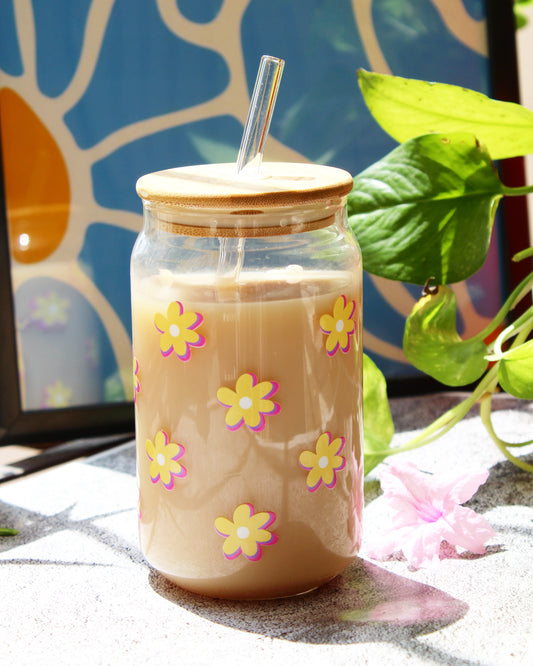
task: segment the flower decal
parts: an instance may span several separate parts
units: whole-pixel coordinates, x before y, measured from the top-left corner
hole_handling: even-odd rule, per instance
[[[137,399],[137,395],[140,391],[140,382],[138,374],[139,370],[139,364],[138,360],[134,355],[133,360],[133,377],[134,399],[135,403]]]
[[[48,408],[61,408],[70,406],[72,395],[72,389],[68,386],[58,379],[54,383],[50,384],[45,387],[45,397],[43,403],[43,407]]]
[[[55,326],[62,326],[66,324],[68,319],[68,311],[70,304],[68,299],[59,297],[53,290],[46,296],[37,296],[35,302],[32,313],[32,319],[35,323],[44,328],[51,328]]]
[[[174,301],[168,307],[166,317],[160,313],[156,313],[154,319],[155,328],[161,333],[160,342],[160,348],[164,357],[168,356],[174,352],[183,361],[189,361],[192,347],[202,347],[205,343],[205,338],[195,330],[203,321],[202,315],[195,312],[185,312],[182,304],[178,301]]]
[[[175,478],[184,478],[187,473],[186,468],[178,461],[182,456],[184,452],[184,448],[182,445],[170,442],[168,435],[164,430],[159,430],[156,435],[153,442],[149,438],[146,442],[146,448],[147,454],[151,461],[150,468],[150,476],[153,484],[159,481],[170,491],[173,487]]]
[[[494,536],[494,532],[485,518],[472,510],[460,505],[470,499],[481,485],[487,480],[489,474],[486,470],[455,477],[423,473],[412,463],[391,463],[381,470],[380,477],[383,494],[381,501],[387,505],[386,520],[382,525],[382,530],[365,544],[365,551],[369,557],[381,560],[401,551],[410,565],[416,568],[437,562],[441,555],[441,545],[444,540],[454,549],[458,547],[476,554],[484,554],[484,543]]]
[[[337,472],[345,468],[346,461],[344,457],[339,455],[343,448],[345,441],[344,437],[340,437],[333,439],[329,431],[321,434],[316,443],[315,453],[307,450],[300,453],[299,461],[302,468],[309,471],[306,481],[308,489],[313,493],[323,482],[326,487],[331,488],[335,486],[337,478]]]
[[[234,559],[242,553],[248,560],[257,561],[262,557],[262,546],[274,544],[278,538],[276,534],[267,530],[276,520],[275,513],[267,511],[254,513],[254,507],[250,504],[246,503],[238,506],[233,513],[233,521],[221,516],[215,520],[215,529],[219,535],[226,537],[223,546],[224,556],[228,559]]]
[[[280,411],[280,405],[269,398],[276,393],[279,387],[278,383],[273,381],[263,381],[258,383],[257,377],[251,373],[244,373],[237,379],[235,391],[227,387],[220,387],[217,392],[217,398],[221,405],[229,408],[225,418],[226,425],[231,430],[236,430],[244,423],[253,431],[261,431],[265,425],[265,415],[274,415]]]
[[[334,304],[333,315],[325,314],[320,317],[319,324],[323,333],[327,335],[326,342],[326,351],[329,356],[333,356],[340,347],[342,352],[347,353],[350,347],[350,340],[354,333],[356,328],[356,323],[353,318],[355,310],[355,301],[347,301],[345,295],[340,295]]]

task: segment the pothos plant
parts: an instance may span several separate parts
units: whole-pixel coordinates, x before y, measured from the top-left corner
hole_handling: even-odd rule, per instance
[[[384,377],[370,357],[364,355],[365,470],[366,474],[387,456],[419,447],[440,437],[460,421],[475,404],[479,402],[481,419],[490,437],[506,458],[522,469],[533,473],[533,466],[511,452],[516,448],[533,442],[516,443],[503,441],[495,432],[491,419],[492,394],[501,389],[521,399],[533,399],[533,340],[528,339],[533,327],[533,305],[512,320],[514,307],[532,292],[533,272],[514,289],[489,325],[473,337],[462,340],[456,326],[457,307],[455,293],[448,285],[467,279],[481,268],[487,256],[496,210],[502,197],[533,193],[533,186],[506,187],[491,161],[533,153],[533,112],[518,104],[496,101],[474,91],[455,86],[358,71],[358,78],[363,97],[373,117],[400,145],[354,178],[354,187],[348,198],[348,222],[359,240],[366,272],[390,279],[424,286],[421,297],[406,320],[403,341],[404,352],[410,364],[449,387],[476,386],[469,395],[405,444],[391,447],[394,431]],[[528,247],[513,257],[513,261],[524,261],[533,255],[533,247]]]

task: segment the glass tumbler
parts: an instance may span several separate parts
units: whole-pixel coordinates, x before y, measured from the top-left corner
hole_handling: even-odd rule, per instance
[[[237,176],[235,164],[216,164],[172,169],[142,176],[136,186],[144,207],[144,227],[135,244],[131,264],[134,370],[140,543],[148,562],[166,577],[187,590],[215,597],[241,599],[284,597],[310,591],[337,575],[354,559],[360,545],[363,494],[362,425],[362,267],[359,246],[346,225],[345,199],[352,186],[352,176],[343,170],[311,164],[264,163],[256,177]]]

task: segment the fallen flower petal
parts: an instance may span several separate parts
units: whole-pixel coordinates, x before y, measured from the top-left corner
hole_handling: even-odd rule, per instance
[[[485,518],[472,510],[459,505],[468,500],[488,478],[488,470],[456,477],[426,474],[419,471],[413,463],[384,465],[380,477],[384,500],[388,505],[388,524],[384,525],[381,533],[365,544],[365,554],[374,559],[383,560],[396,553],[402,553],[412,567],[418,568],[438,561],[442,542],[478,554],[485,553],[485,543],[494,536],[494,532]]]

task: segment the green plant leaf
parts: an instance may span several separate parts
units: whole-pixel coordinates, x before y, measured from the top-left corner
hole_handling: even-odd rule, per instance
[[[520,29],[525,28],[528,22],[527,16],[520,12],[515,9],[515,27],[517,30]]]
[[[402,142],[414,137],[431,132],[468,132],[474,134],[486,147],[493,159],[499,159],[525,155],[533,152],[533,112],[519,104],[493,100],[480,93],[449,84],[434,83],[358,70],[359,84],[365,101],[376,122],[397,141]]]
[[[415,305],[406,322],[403,343],[405,355],[414,366],[444,384],[451,386],[462,386],[478,380],[488,367],[488,362],[485,358],[488,350],[484,342],[476,339],[462,340],[457,331],[456,324],[457,305],[454,292],[448,286],[439,286],[437,293],[425,295]]]
[[[394,427],[389,405],[385,377],[370,357],[363,353],[363,406],[365,475],[381,462],[387,456],[374,452],[386,450],[389,446],[394,434]]]
[[[501,387],[508,393],[516,397],[524,399],[533,399],[533,339],[519,346],[506,352],[500,362],[498,370],[498,379]]]
[[[348,198],[348,219],[361,247],[364,270],[383,277],[423,285],[430,275],[440,284],[462,281],[478,270],[486,259],[497,203],[501,197],[502,185],[485,150],[468,134],[430,134],[407,141],[354,178],[354,187]]]
[[[521,9],[528,6],[532,4],[532,0],[514,0],[514,4],[515,24],[516,29],[524,28],[528,23],[528,17],[526,14],[522,13]]]

